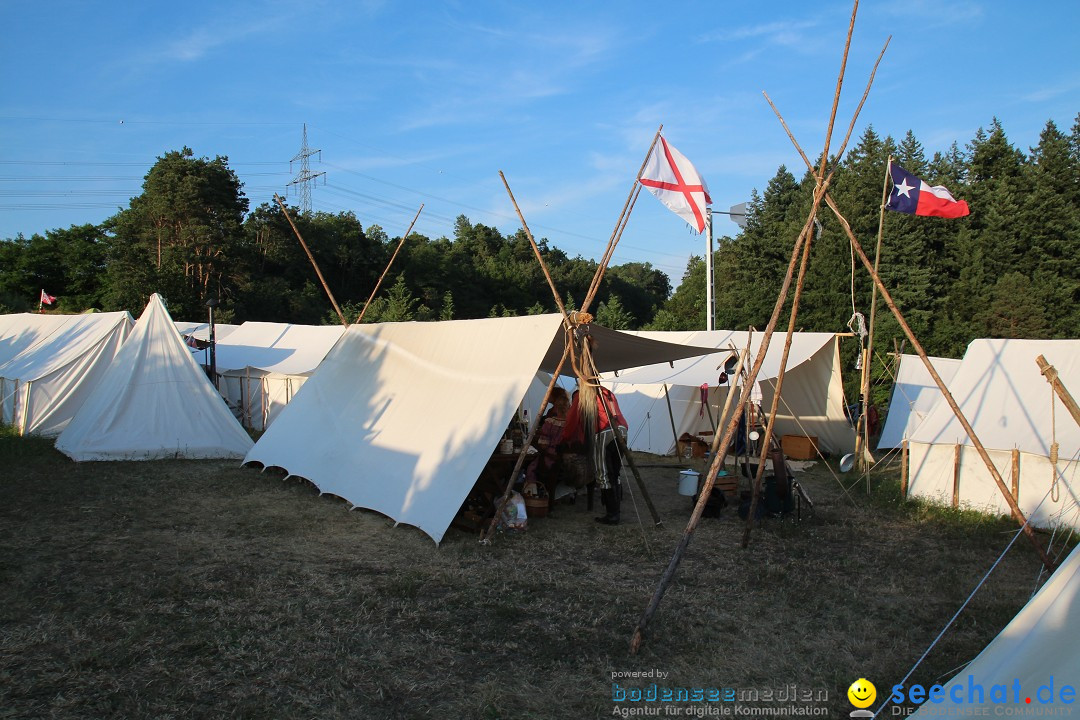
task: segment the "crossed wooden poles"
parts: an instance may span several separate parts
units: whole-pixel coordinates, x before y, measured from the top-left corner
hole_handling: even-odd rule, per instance
[[[542,270],[563,319],[565,342],[563,354],[548,385],[533,423],[491,520],[481,538],[482,545],[489,543],[504,509],[512,494],[514,482],[523,467],[527,449],[535,439],[542,422],[542,413],[549,401],[551,393],[568,358],[580,383],[592,382],[596,375],[595,368],[587,367],[588,361],[578,350],[578,344],[589,340],[578,338],[575,330],[578,325],[590,322],[592,318],[587,311],[598,291],[605,271],[640,193],[640,185],[636,179],[590,285],[580,311],[568,313],[537,244],[503,173],[499,171],[500,176]],[[617,431],[614,438],[622,455],[626,459],[655,524],[659,526],[662,522],[625,442]],[[657,130],[637,176],[641,175],[662,130],[662,124]],[[598,398],[604,402],[602,392]],[[614,415],[608,411],[608,418]]]
[[[852,247],[871,276],[875,286],[929,371],[950,407],[968,435],[1009,506],[1013,516],[1035,548],[1045,566],[1052,572],[1054,564],[1041,545],[978,437],[930,361],[842,214],[827,190],[835,171],[826,176],[830,142],[845,71],[858,4],[855,0],[819,168],[815,171],[812,164],[790,131],[771,99],[765,96],[806,165],[815,174],[816,184],[811,208],[805,224],[795,243],[782,287],[753,366],[743,387],[752,385],[761,367],[781,310],[786,301],[796,263],[801,258],[798,280],[789,322],[787,338],[771,414],[763,445],[767,453],[788,354],[807,266],[813,225],[822,200],[833,211],[847,235]],[[713,488],[720,465],[737,427],[738,420],[748,399],[748,393],[744,392],[718,446],[722,451],[716,452],[694,511],[669,563],[631,638],[630,652],[635,655],[643,642],[646,629],[675,573]],[[755,478],[752,503],[743,538],[743,547],[747,543],[754,519],[765,462],[761,461]],[[847,136],[836,157],[841,157],[873,81],[874,74],[888,44],[887,40],[849,127]]]

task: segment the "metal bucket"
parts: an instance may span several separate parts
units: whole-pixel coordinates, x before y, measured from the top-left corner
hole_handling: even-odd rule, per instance
[[[693,470],[688,469],[680,472],[678,491],[679,494],[685,496],[693,496],[697,494],[698,490],[698,481],[700,474]]]

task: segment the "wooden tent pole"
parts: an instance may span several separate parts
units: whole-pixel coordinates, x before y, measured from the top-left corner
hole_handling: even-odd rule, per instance
[[[599,290],[602,279],[613,255],[615,247],[619,241],[629,220],[629,216],[635,206],[641,191],[641,186],[639,185],[634,188],[628,212],[622,225],[617,229],[617,233],[612,243],[610,243],[602,258],[593,282],[587,295],[582,307],[584,311],[588,309]]]
[[[553,294],[556,305],[564,319],[564,325],[569,331],[570,325],[568,315],[563,302],[556,288],[550,273],[517,202],[510,188],[503,172],[499,170],[499,175],[517,214],[522,223],[523,228],[541,268],[549,287]]]
[[[985,448],[959,407],[900,311],[854,234],[849,224],[830,195],[826,191],[824,199],[842,226],[852,247],[871,276],[875,285],[906,336],[911,343],[940,390],[943,397],[968,435],[999,489],[1009,505],[1012,514],[1035,549],[1044,565],[1051,573],[1055,566],[1038,540],[1023,513],[1017,505]],[[812,170],[812,165],[773,104],[773,108],[791,141],[808,167]]]
[[[840,213],[833,200],[827,196],[826,200],[830,207],[840,220],[853,247],[868,271],[887,305],[916,351],[956,417],[968,435],[999,489],[1009,505],[1013,516],[1020,525],[1037,552],[1049,572],[1053,572],[1055,564],[1045,551],[1023,513],[1014,499],[985,448],[938,373],[897,306],[851,230],[850,226]]]
[[[714,457],[695,507],[675,551],[633,633],[630,645],[630,653],[636,655],[644,638],[645,631],[675,573],[688,546],[693,532],[701,517],[707,500],[710,496],[720,467],[719,454]],[[809,219],[794,244],[792,256],[775,306],[753,366],[744,383],[744,388],[752,386],[763,364],[772,334],[794,277],[795,266],[799,259],[804,241],[811,226]],[[743,413],[749,398],[749,392],[743,392],[732,417],[729,421],[719,446],[724,449],[728,446],[737,428],[739,416]],[[827,185],[821,185],[815,191],[815,209]]]
[[[542,414],[549,401],[553,389],[560,375],[562,369],[569,355],[570,347],[573,341],[569,334],[566,335],[567,344],[564,348],[562,357],[552,376],[545,393],[541,405],[528,436],[524,442],[503,494],[496,506],[495,513],[486,530],[481,537],[480,544],[488,544],[494,532],[505,506],[513,492],[514,481],[520,473],[527,455],[527,450],[532,444],[542,424]]]
[[[822,157],[822,170],[818,173],[812,206],[805,225],[794,244],[792,254],[776,305],[765,332],[758,355],[743,388],[748,387],[755,381],[762,365],[781,310],[785,302],[804,243],[812,229],[812,222],[831,181],[832,173],[824,178],[824,169],[828,161],[828,149],[837,108],[858,5],[856,0],[853,9],[843,56],[843,62],[834,95],[825,147]],[[636,654],[643,640],[645,630],[675,572],[688,545],[694,528],[699,520],[706,500],[710,495],[719,467],[719,455],[712,463],[701,494],[677,548],[633,634],[630,646],[630,654]],[[744,392],[733,416],[726,429],[719,447],[726,448],[737,426],[739,415],[744,411],[750,393]],[[848,133],[849,138],[856,121],[853,117]]]
[[[424,206],[422,203],[405,233],[400,240],[387,265],[375,285],[369,297],[357,318],[356,323],[361,323],[365,313],[373,300],[378,290],[386,276],[390,268],[407,239]]]
[[[793,297],[786,337],[768,420],[762,444],[762,451],[756,476],[753,483],[751,501],[741,544],[744,549],[748,546],[760,497],[766,457],[771,454],[771,444],[782,388],[796,324],[801,296],[807,271],[812,238],[812,232],[807,238],[802,251],[802,255],[795,293]],[[774,463],[773,473],[776,477],[779,472]]]
[[[682,449],[681,444],[673,418],[673,413],[670,401],[667,384],[665,383],[663,386],[668,413],[672,431],[675,442],[676,454],[677,459],[682,459]]]
[[[633,185],[612,234],[604,254],[591,283],[585,299],[581,306],[582,312],[586,311],[597,293],[608,263],[627,223],[640,191],[640,178],[646,166],[663,128],[662,123],[655,133],[645,157],[634,180]]]
[[[1055,367],[1049,364],[1043,355],[1039,355],[1036,360],[1041,372],[1072,416],[1075,422],[1080,426],[1080,407],[1071,394],[1061,381],[1058,373]]]
[[[283,201],[276,193],[274,197],[292,228],[311,263],[327,295],[343,326],[347,328],[349,324],[327,284],[316,261],[304,240],[293,220],[289,214]]]

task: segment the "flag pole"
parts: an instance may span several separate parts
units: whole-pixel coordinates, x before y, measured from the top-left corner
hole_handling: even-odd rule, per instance
[[[859,424],[862,432],[857,432],[855,454],[866,476],[868,495],[870,491],[870,481],[869,477],[870,463],[865,456],[869,451],[869,430],[867,418],[871,377],[870,366],[873,355],[877,297],[877,288],[875,284],[872,288],[872,295],[867,342],[867,346],[863,351],[861,386],[861,408]],[[890,155],[887,163],[883,187],[874,261],[874,271],[878,273],[883,237],[883,228],[890,175],[892,156]]]
[[[713,218],[711,208],[706,207],[705,211],[707,240],[706,245],[706,330],[711,331],[715,329],[715,302],[713,242]]]
[[[409,235],[424,206],[422,203],[405,233],[400,240],[385,269],[373,288],[372,292],[357,318],[356,323],[361,323],[362,319],[390,268]]]

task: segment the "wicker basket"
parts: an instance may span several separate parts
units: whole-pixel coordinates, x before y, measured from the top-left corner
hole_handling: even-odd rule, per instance
[[[547,516],[549,508],[548,497],[537,497],[525,496],[525,500],[526,510],[528,518],[541,518]]]

